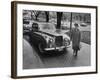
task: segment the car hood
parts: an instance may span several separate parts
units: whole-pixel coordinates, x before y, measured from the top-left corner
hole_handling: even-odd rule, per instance
[[[68,38],[70,41],[70,38],[67,34],[68,31],[69,33],[69,30],[51,30],[53,31],[49,30],[43,30],[39,32],[42,33],[42,36],[46,36],[50,37],[57,36],[63,36],[63,38]]]
[[[64,39],[66,38],[70,40],[70,37],[65,33],[69,31],[64,30],[66,31],[63,30],[59,31],[49,31],[45,30],[47,31],[38,31],[33,33],[43,36],[48,42],[49,38],[60,36],[63,36],[63,40]]]
[[[60,36],[61,34],[61,36],[65,34],[65,33],[69,31],[70,30],[42,30],[42,32],[55,36]]]

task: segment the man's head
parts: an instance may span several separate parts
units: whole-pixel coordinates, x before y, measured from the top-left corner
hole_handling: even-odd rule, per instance
[[[79,27],[78,23],[75,23],[74,26],[78,28]]]

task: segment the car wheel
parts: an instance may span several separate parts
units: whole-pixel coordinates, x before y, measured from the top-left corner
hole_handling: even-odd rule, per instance
[[[44,53],[44,48],[42,43],[39,43],[38,48],[40,53]]]

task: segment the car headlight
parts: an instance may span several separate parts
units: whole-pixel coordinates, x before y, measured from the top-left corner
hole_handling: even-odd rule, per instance
[[[50,48],[54,46],[54,42],[53,38],[49,38],[48,45]]]
[[[47,39],[47,36],[44,36],[45,39]]]
[[[64,45],[67,46],[70,44],[70,40],[66,38],[64,38]]]
[[[69,40],[66,38],[64,38],[64,42],[67,42]]]
[[[49,40],[52,44],[53,40],[52,37],[51,39],[50,37]]]

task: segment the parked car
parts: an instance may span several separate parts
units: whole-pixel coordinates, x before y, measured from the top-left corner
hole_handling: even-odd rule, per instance
[[[87,24],[85,23],[81,23],[80,26],[85,27],[87,27]]]
[[[29,20],[23,20],[23,34],[29,34],[32,29],[32,27],[33,21]]]
[[[36,45],[37,45],[38,49],[39,49],[40,53],[44,53],[46,51],[65,51],[68,46],[69,48],[70,44],[70,37],[66,34],[64,34],[68,31],[66,29],[66,32],[62,30],[56,29],[54,24],[50,23],[46,23],[40,22],[38,23],[33,23],[32,28],[32,30],[30,34],[30,38],[32,42]]]

